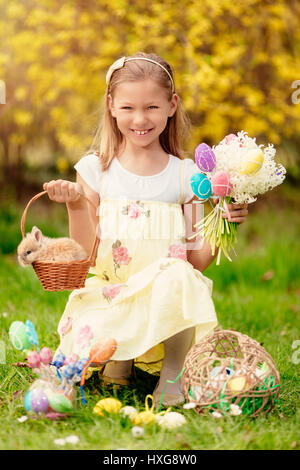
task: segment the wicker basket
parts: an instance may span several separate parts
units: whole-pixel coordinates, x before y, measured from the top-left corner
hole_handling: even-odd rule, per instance
[[[272,358],[258,342],[243,334],[232,330],[220,330],[205,338],[197,344],[193,346],[187,355],[184,365],[185,369],[181,377],[182,389],[185,397],[196,405],[195,409],[199,414],[208,411],[216,411],[222,414],[235,414],[242,413],[252,417],[268,412],[274,405],[278,397],[280,380],[279,373]]]
[[[95,264],[99,242],[99,238],[95,235],[95,241],[90,255],[87,259],[78,261],[72,261],[68,263],[61,263],[36,261],[31,263],[44,289],[48,291],[54,291],[71,290],[84,287],[86,279],[88,274],[89,268]],[[22,237],[25,238],[25,224],[27,212],[32,203],[36,201],[40,197],[48,192],[43,191],[34,196],[28,203],[24,210],[21,220],[21,227]],[[87,198],[83,196],[92,206],[96,209],[95,205]]]

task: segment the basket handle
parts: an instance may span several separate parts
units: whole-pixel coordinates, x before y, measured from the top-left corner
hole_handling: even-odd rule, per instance
[[[28,203],[25,208],[22,215],[21,222],[21,230],[22,236],[24,239],[25,235],[25,226],[26,218],[28,210],[32,203],[36,201],[37,199],[45,194],[47,194],[47,191],[42,191],[34,196]],[[99,243],[99,239],[96,235],[94,244],[92,250],[88,259],[90,260],[92,266],[94,266],[95,261],[97,253],[97,251]],[[93,206],[96,211],[98,209],[97,208],[93,202],[88,198],[85,195],[81,194],[81,196],[85,199]]]

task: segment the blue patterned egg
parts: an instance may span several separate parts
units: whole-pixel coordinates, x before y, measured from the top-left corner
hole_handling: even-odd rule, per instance
[[[212,189],[211,184],[207,176],[202,173],[196,173],[191,176],[190,182],[192,190],[196,196],[200,199],[204,200],[209,198],[212,192]]]

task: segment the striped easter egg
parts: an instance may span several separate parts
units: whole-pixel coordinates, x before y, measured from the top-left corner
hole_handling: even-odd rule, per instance
[[[211,147],[204,143],[200,143],[202,144],[198,145],[195,151],[195,161],[199,169],[204,172],[210,172],[215,168],[216,162],[216,157]]]
[[[212,189],[215,195],[222,197],[228,196],[230,194],[232,187],[229,176],[226,172],[220,171],[219,171],[212,176],[211,181]]]

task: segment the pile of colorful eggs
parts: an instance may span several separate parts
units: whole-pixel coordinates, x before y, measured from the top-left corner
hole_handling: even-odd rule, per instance
[[[74,383],[81,381],[81,374],[88,359],[80,359],[75,353],[68,357],[61,353],[57,354],[52,362],[52,353],[50,349],[45,347],[39,353],[35,351],[30,351],[27,356],[28,365],[38,373],[39,377],[33,384],[24,397],[24,404],[25,408],[28,412],[32,411],[39,414],[52,412],[63,413],[69,412],[73,409],[73,405],[75,398]],[[54,366],[56,371],[52,368],[49,366]],[[60,371],[61,367],[64,370]]]

